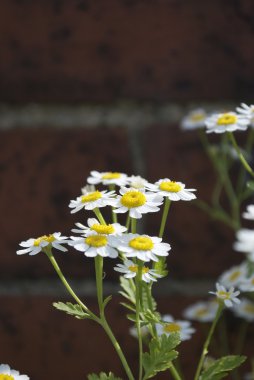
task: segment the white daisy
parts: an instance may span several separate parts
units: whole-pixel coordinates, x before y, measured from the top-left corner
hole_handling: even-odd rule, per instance
[[[185,184],[178,182],[172,181],[167,178],[163,178],[165,179],[161,179],[154,184],[148,184],[146,185],[148,189],[159,194],[161,196],[169,198],[172,201],[177,201],[181,200],[188,201],[195,199],[196,199],[196,197],[192,192],[197,191],[194,189],[185,189]]]
[[[97,191],[87,192],[73,200],[70,201],[69,207],[72,208],[71,213],[75,213],[79,211],[83,208],[87,210],[92,210],[96,208],[99,208],[107,206],[111,206],[114,204],[115,198],[114,200],[115,192],[113,191],[101,191],[95,190]]]
[[[243,279],[239,286],[239,289],[244,292],[254,292],[254,275],[253,273],[250,277]]]
[[[115,172],[105,172],[91,171],[90,175],[87,180],[88,183],[91,184],[95,185],[101,183],[104,185],[112,185],[125,186],[127,183],[127,176],[125,173]]]
[[[248,210],[241,215],[246,219],[250,220],[254,220],[254,205],[250,204],[252,205],[247,205],[246,209]]]
[[[238,251],[242,252],[246,254],[248,259],[252,262],[254,262],[254,231],[250,229],[240,229],[236,234],[237,241],[234,243],[233,248],[237,251]]]
[[[239,287],[239,284],[246,278],[247,274],[247,267],[245,263],[237,266],[234,266],[228,270],[223,273],[222,274],[219,278],[218,282],[228,288],[232,286],[237,287]]]
[[[50,235],[46,235],[36,238],[37,239],[31,238],[26,241],[21,242],[19,245],[25,249],[18,250],[16,253],[20,255],[28,253],[30,255],[35,255],[44,250],[46,246],[50,246],[56,249],[65,252],[68,250],[66,248],[61,245],[69,242],[68,238],[65,236],[61,236],[61,232],[56,232]]]
[[[156,327],[157,333],[159,336],[163,334],[169,335],[173,333],[179,333],[181,341],[190,340],[191,336],[195,331],[195,329],[191,327],[191,323],[189,321],[175,320],[174,319],[171,315],[164,315],[160,324],[156,323],[155,325]]]
[[[106,235],[121,235],[128,229],[118,223],[106,224],[105,225],[100,223],[96,218],[89,218],[87,222],[88,226],[88,227],[80,223],[75,223],[75,225],[79,228],[77,229],[73,229],[70,231],[81,234],[83,236],[93,235],[97,234]]]
[[[216,292],[210,292],[208,293],[216,295],[217,299],[224,302],[225,306],[228,307],[232,307],[235,302],[237,304],[241,302],[237,297],[240,293],[240,291],[233,291],[235,290],[234,287],[232,287],[228,290],[222,285],[218,283],[216,283]]]
[[[250,123],[251,127],[254,127],[254,105],[252,105],[248,106],[247,104],[243,103],[241,103],[241,107],[237,107],[236,109],[238,113],[243,115],[248,118],[249,118]]]
[[[71,237],[72,241],[69,242],[69,245],[74,247],[77,250],[83,252],[85,256],[90,257],[95,257],[98,255],[104,257],[116,258],[118,256],[118,252],[112,245],[112,236],[109,236],[97,234],[96,235],[92,235],[85,237]]]
[[[26,375],[21,375],[18,371],[11,369],[9,365],[5,364],[1,364],[0,367],[0,380],[29,380],[30,378]]]
[[[216,133],[232,132],[238,130],[242,130],[242,131],[246,130],[249,124],[249,120],[246,116],[237,114],[238,113],[232,112],[228,112],[224,113],[218,113],[214,114],[206,119],[205,123],[207,128],[207,133],[215,132]]]
[[[133,218],[138,219],[142,218],[142,214],[144,214],[152,212],[156,212],[160,210],[158,206],[162,204],[163,200],[162,197],[156,195],[152,193],[146,192],[142,189],[138,190],[134,188],[128,188],[124,187],[120,189],[120,195],[118,196],[114,205],[115,209],[113,211],[116,213],[124,213],[129,212],[130,217]]]
[[[133,176],[127,178],[128,182],[127,184],[132,188],[137,189],[145,189],[145,185],[149,182],[148,181],[140,176],[136,176],[132,175]]]
[[[149,333],[149,330],[147,326],[145,325],[144,325],[140,327],[142,337],[146,337]],[[137,330],[136,326],[131,326],[133,327],[130,327],[129,331],[131,336],[135,337],[136,339],[138,336]]]
[[[124,274],[123,276],[126,278],[133,278],[137,275],[138,271],[138,265],[134,263],[134,262],[130,260],[126,260],[125,262],[124,260],[124,264],[117,264],[114,268],[114,270]],[[162,276],[157,273],[156,270],[150,269],[149,267],[143,266],[142,269],[142,280],[147,283],[151,282],[152,281],[157,281],[157,278],[161,278]]]
[[[158,261],[157,256],[168,256],[169,249],[171,251],[171,246],[167,243],[163,243],[161,238],[157,237],[151,237],[147,235],[131,234],[124,235],[117,241],[113,244],[117,244],[117,249],[125,254],[127,258],[131,257],[135,257],[143,261],[148,261],[152,260],[154,261]]]
[[[193,110],[190,112],[182,119],[181,124],[181,128],[184,130],[192,130],[200,128],[205,127],[205,121],[207,117],[207,114],[205,110],[201,108],[199,108],[194,110]]]
[[[243,298],[240,305],[234,306],[233,311],[237,316],[246,320],[250,322],[254,322],[254,302],[250,301],[249,299]]]
[[[81,193],[84,195],[88,193],[95,192],[96,190],[95,186],[93,185],[85,185],[85,186],[81,188]]]
[[[204,302],[201,301],[191,305],[184,310],[183,315],[186,319],[188,319],[201,322],[211,322],[214,320],[218,307],[218,306],[217,302],[212,301]]]

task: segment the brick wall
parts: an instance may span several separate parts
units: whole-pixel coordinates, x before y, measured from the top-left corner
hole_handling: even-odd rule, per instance
[[[88,372],[111,371],[123,376],[121,365],[103,333],[93,323],[75,320],[53,309],[51,305],[54,300],[70,300],[44,256],[18,257],[15,253],[21,240],[58,230],[68,235],[75,222],[80,221],[78,215],[70,215],[68,203],[77,196],[91,170],[113,170],[144,176],[151,181],[168,176],[185,182],[187,186],[196,188],[198,198],[209,199],[214,179],[209,163],[200,146],[196,132],[183,133],[179,128],[179,120],[192,107],[204,102],[206,107],[213,109],[251,99],[253,88],[253,5],[251,1],[129,1],[53,1],[5,0],[1,2],[0,43],[0,168],[1,172],[0,189],[1,227],[0,252],[0,362],[7,363],[27,374],[34,380],[71,378],[84,379]],[[242,257],[232,252],[233,233],[223,225],[212,221],[193,204],[179,203],[172,206],[166,230],[166,238],[172,246],[172,252],[168,258],[170,276],[156,287],[160,311],[166,313],[173,312],[179,318],[185,306],[207,295],[218,275],[230,266],[241,261]],[[56,255],[64,273],[91,308],[96,307],[94,273],[91,263],[78,253]],[[109,259],[104,266],[106,272],[105,291],[114,295],[108,317],[133,366],[136,367],[137,343],[128,333],[129,324],[124,317],[124,309],[120,306],[116,273],[112,273],[112,263]],[[199,353],[202,336],[200,330],[193,341],[184,343],[182,347],[185,353],[184,368],[186,373],[193,371],[193,362]],[[158,216],[147,217],[146,231],[155,234],[158,227]],[[98,356],[98,347],[103,349],[103,355]]]

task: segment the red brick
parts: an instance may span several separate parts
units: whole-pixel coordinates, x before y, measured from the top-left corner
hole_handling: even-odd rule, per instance
[[[253,91],[253,48],[253,4],[251,0],[246,0],[235,2],[218,0],[210,2],[153,0],[149,1],[126,0],[90,1],[63,0],[33,2],[29,1],[5,0],[1,2],[0,29],[1,61],[0,65],[1,79],[1,101],[92,101],[106,101],[120,98],[131,98],[161,100],[175,99],[180,100],[230,98],[239,99],[251,98]]]

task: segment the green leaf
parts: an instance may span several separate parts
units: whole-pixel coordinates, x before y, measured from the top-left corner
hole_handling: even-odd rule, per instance
[[[88,380],[122,380],[121,378],[117,377],[114,376],[111,372],[107,375],[106,373],[102,372],[99,375],[93,374],[88,375]]]
[[[53,305],[58,310],[66,312],[69,315],[71,315],[79,319],[91,318],[89,314],[84,312],[81,306],[77,304],[73,304],[70,302],[65,302],[67,303],[61,302],[54,302]]]
[[[135,311],[136,309],[136,288],[134,283],[132,279],[127,279],[122,276],[120,278],[120,285],[123,290],[119,292],[119,293],[130,302],[126,303],[123,303],[121,304],[130,310]]]
[[[200,380],[219,380],[227,376],[228,372],[233,370],[239,366],[246,360],[245,356],[234,355],[230,355],[221,358],[217,360],[207,369],[201,374]]]
[[[112,299],[112,295],[111,295],[107,297],[106,297],[103,302],[103,308],[104,310],[107,305],[111,300]]]
[[[157,372],[164,371],[171,367],[173,360],[177,358],[178,352],[173,349],[180,343],[180,338],[178,333],[168,335],[164,334],[157,338],[153,338],[149,344],[149,348],[150,352],[143,353],[143,365],[145,373],[143,379],[145,380],[155,376]]]

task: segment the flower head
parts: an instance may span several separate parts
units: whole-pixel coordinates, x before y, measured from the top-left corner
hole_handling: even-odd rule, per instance
[[[254,206],[252,203],[251,205],[247,205],[246,209],[248,210],[241,215],[246,219],[250,220],[254,220]]]
[[[21,242],[19,245],[25,249],[18,250],[16,253],[20,255],[28,253],[30,255],[35,255],[42,251],[47,247],[52,247],[58,250],[66,252],[67,250],[66,248],[61,245],[69,242],[67,237],[65,236],[61,236],[61,232],[55,232],[55,233],[48,235],[44,235],[40,237],[36,238],[31,238],[26,241]]]
[[[168,256],[171,246],[167,243],[163,243],[161,238],[157,237],[152,237],[147,235],[131,234],[126,234],[121,237],[117,243],[117,247],[120,251],[124,253],[127,258],[131,257],[135,257],[143,261],[148,261],[152,260],[154,261],[158,261],[157,256]]]
[[[195,199],[196,197],[193,193],[196,189],[185,189],[185,184],[178,182],[173,181],[167,178],[163,178],[165,179],[161,179],[154,184],[147,184],[147,188],[152,191],[155,192],[161,196],[169,198],[172,201],[177,201],[181,200],[188,201]]]
[[[181,128],[184,130],[192,130],[200,128],[203,128],[205,125],[205,121],[207,117],[207,114],[205,110],[201,108],[199,108],[194,110],[193,110],[186,115],[181,122]]]
[[[9,365],[5,364],[1,364],[0,367],[0,380],[29,380],[30,378],[26,375],[20,375],[19,371],[18,371],[11,369]]]
[[[250,229],[243,229],[245,228],[238,230],[236,234],[237,241],[235,242],[233,246],[236,251],[244,252],[247,256],[248,260],[254,262],[254,231]]]
[[[134,262],[130,260],[126,260],[125,262],[124,260],[124,264],[117,264],[114,268],[114,270],[124,274],[123,276],[126,278],[133,278],[137,275],[138,271],[138,265],[134,263]],[[162,276],[157,273],[156,270],[150,269],[149,267],[143,266],[142,267],[142,281],[148,283],[152,281],[153,282],[157,281],[157,278],[161,278]]]
[[[148,181],[140,176],[136,176],[132,175],[131,177],[128,177],[128,181],[127,183],[131,188],[138,189],[145,189],[145,185],[149,182]]]
[[[251,301],[246,298],[243,298],[241,301],[240,305],[238,305],[234,306],[233,311],[237,316],[246,320],[250,322],[253,322],[254,320],[254,302]]]
[[[123,173],[117,172],[105,172],[91,171],[90,175],[86,181],[90,184],[97,185],[95,184],[112,185],[125,186],[127,182],[127,175]]]
[[[102,224],[95,218],[89,218],[87,222],[88,226],[88,227],[80,223],[78,223],[74,224],[79,228],[77,229],[72,229],[72,232],[78,233],[84,236],[100,234],[103,235],[121,235],[128,229],[118,223],[106,224]]]
[[[214,114],[206,119],[205,123],[207,128],[207,133],[215,132],[216,133],[232,132],[238,130],[242,130],[242,131],[246,130],[249,124],[249,120],[246,116],[237,114],[238,113],[232,112],[228,112],[224,113],[219,113]]]
[[[217,302],[211,301],[206,302],[202,302],[200,301],[188,307],[184,310],[183,315],[186,319],[188,319],[201,322],[210,322],[214,320],[218,306]]]
[[[210,292],[208,293],[216,295],[217,299],[224,303],[226,307],[232,307],[235,302],[237,304],[241,302],[237,297],[240,293],[240,291],[233,291],[235,290],[234,287],[232,287],[228,290],[222,285],[221,285],[218,283],[216,283],[216,292]]]
[[[189,321],[175,320],[174,319],[171,315],[164,315],[160,324],[156,323],[156,327],[157,333],[159,336],[163,334],[169,335],[173,333],[179,333],[181,341],[190,340],[191,336],[195,331],[195,329],[191,327],[191,323]]]
[[[254,292],[254,275],[253,273],[250,277],[242,279],[241,283],[239,285],[239,289],[243,292]]]
[[[163,200],[162,197],[155,195],[156,194],[146,192],[142,189],[128,188],[124,187],[120,189],[120,196],[118,196],[116,201],[114,205],[115,209],[113,211],[116,213],[124,213],[129,212],[130,217],[137,219],[142,218],[142,214],[159,211],[159,205],[161,205]]]
[[[236,266],[233,267],[223,273],[219,278],[219,283],[223,285],[228,288],[232,286],[237,287],[239,287],[239,284],[246,278],[247,272],[247,268],[245,264],[246,263]]]
[[[114,203],[115,199],[114,200],[115,192],[113,191],[100,191],[96,190],[91,192],[86,192],[82,195],[76,198],[76,200],[71,200],[69,206],[71,209],[72,207],[71,213],[75,213],[79,211],[83,208],[87,210],[92,210],[96,208],[99,208],[104,207],[110,205],[111,207]]]
[[[254,127],[254,105],[251,105],[249,106],[244,103],[241,103],[241,107],[237,107],[236,109],[239,114],[241,114],[249,119],[250,125],[252,127]]]
[[[110,236],[99,234],[91,235],[85,237],[71,237],[72,241],[69,242],[69,245],[73,246],[77,250],[83,252],[85,256],[90,257],[95,257],[98,255],[104,257],[116,258],[118,255],[118,251],[113,247],[112,242],[112,236]]]

